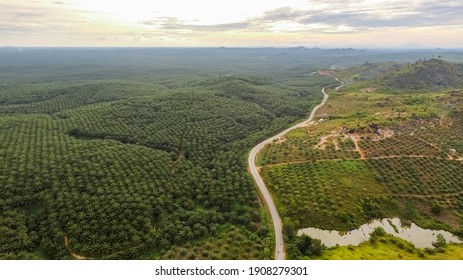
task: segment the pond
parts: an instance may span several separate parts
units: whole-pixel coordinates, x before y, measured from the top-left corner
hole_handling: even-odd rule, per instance
[[[447,242],[462,243],[462,241],[456,236],[446,231],[440,230],[436,230],[424,229],[411,222],[411,226],[404,226],[399,218],[385,218],[380,220],[374,220],[367,224],[362,225],[359,229],[345,232],[333,230],[324,230],[310,227],[298,230],[297,234],[300,235],[305,234],[321,240],[327,247],[332,247],[338,245],[342,246],[353,245],[357,245],[364,241],[368,240],[371,234],[375,228],[380,227],[384,229],[388,233],[412,243],[418,248],[432,247],[432,243],[436,241],[438,234],[442,234]]]

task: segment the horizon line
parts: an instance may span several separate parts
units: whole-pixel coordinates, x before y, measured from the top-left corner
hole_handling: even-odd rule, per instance
[[[309,50],[314,49],[322,49],[326,50],[333,49],[342,49],[365,50],[463,50],[463,47],[439,47],[417,46],[416,47],[410,46],[399,46],[379,47],[345,46],[331,46],[327,45],[313,46],[304,46],[300,45],[296,46],[277,46],[273,45],[265,46],[130,46],[132,45],[122,46],[109,45],[107,46],[70,46],[50,45],[38,46],[4,45],[0,47],[1,49],[9,48],[82,48],[92,48],[96,49],[111,48],[127,48],[138,49],[136,48],[145,49],[305,49]]]

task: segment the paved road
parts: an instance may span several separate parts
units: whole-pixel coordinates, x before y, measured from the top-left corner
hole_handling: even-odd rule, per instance
[[[272,198],[261,177],[259,173],[255,164],[256,159],[257,155],[264,146],[279,138],[295,128],[303,127],[304,126],[313,119],[317,111],[320,107],[324,105],[329,96],[325,93],[325,88],[323,88],[322,93],[324,94],[323,101],[313,109],[308,119],[293,126],[283,131],[278,134],[263,141],[253,148],[250,153],[248,159],[248,163],[250,171],[269,209],[274,227],[275,237],[275,260],[281,260],[285,259],[284,243],[283,239],[282,228],[282,224],[281,219],[276,208]],[[336,90],[343,86],[343,82],[340,81],[336,78],[341,84]]]

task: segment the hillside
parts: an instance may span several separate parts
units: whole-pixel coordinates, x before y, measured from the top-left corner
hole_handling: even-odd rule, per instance
[[[392,71],[380,79],[380,82],[384,88],[391,90],[406,90],[419,91],[444,89],[463,86],[463,65],[459,64],[452,64],[439,59],[432,59],[425,61],[420,61],[416,63],[407,65]]]
[[[463,198],[461,176],[463,169],[463,144],[461,137],[463,126],[463,91],[458,88],[460,66],[437,60],[432,60],[408,66],[393,63],[383,64],[368,64],[338,72],[341,79],[348,82],[347,88],[336,91],[328,89],[329,98],[326,104],[317,111],[317,121],[292,131],[263,149],[257,161],[263,178],[273,197],[285,226],[287,253],[290,258],[301,258],[308,257],[295,249],[299,241],[296,236],[298,230],[309,227],[330,230],[350,231],[375,218],[396,217],[413,222],[424,228],[440,229],[463,235],[463,224],[461,218],[463,211]],[[347,258],[355,258],[349,255],[342,255]],[[381,88],[380,83],[389,84]]]
[[[361,65],[342,70],[339,74],[344,81],[348,83],[347,88],[354,90],[364,89],[368,88],[368,92],[372,89],[378,90],[385,93],[390,92],[427,92],[437,91],[445,89],[453,89],[463,87],[463,64],[452,63],[439,59],[428,59],[420,60],[414,63],[395,62],[375,63],[366,62]]]

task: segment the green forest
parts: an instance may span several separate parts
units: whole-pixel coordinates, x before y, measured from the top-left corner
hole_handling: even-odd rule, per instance
[[[83,258],[87,259],[182,258],[271,258],[273,243],[269,223],[259,203],[257,193],[246,170],[246,154],[257,142],[306,116],[312,105],[321,100],[320,88],[333,82],[327,77],[298,75],[277,79],[268,75],[252,75],[239,71],[225,75],[204,70],[199,66],[188,71],[172,67],[141,65],[137,70],[137,78],[131,78],[133,66],[122,69],[131,51],[126,51],[115,66],[111,59],[99,63],[106,65],[105,74],[91,75],[91,53],[70,54],[68,60],[61,62],[49,58],[42,62],[43,54],[38,51],[29,61],[32,66],[20,65],[2,70],[0,90],[0,259],[62,259]],[[182,246],[203,248],[195,254],[182,255]],[[214,254],[211,246],[214,242],[225,248]],[[84,58],[83,62],[70,60],[78,54]],[[231,246],[243,252],[226,251]],[[304,74],[316,69],[302,69]],[[182,61],[174,61],[178,68]]]

